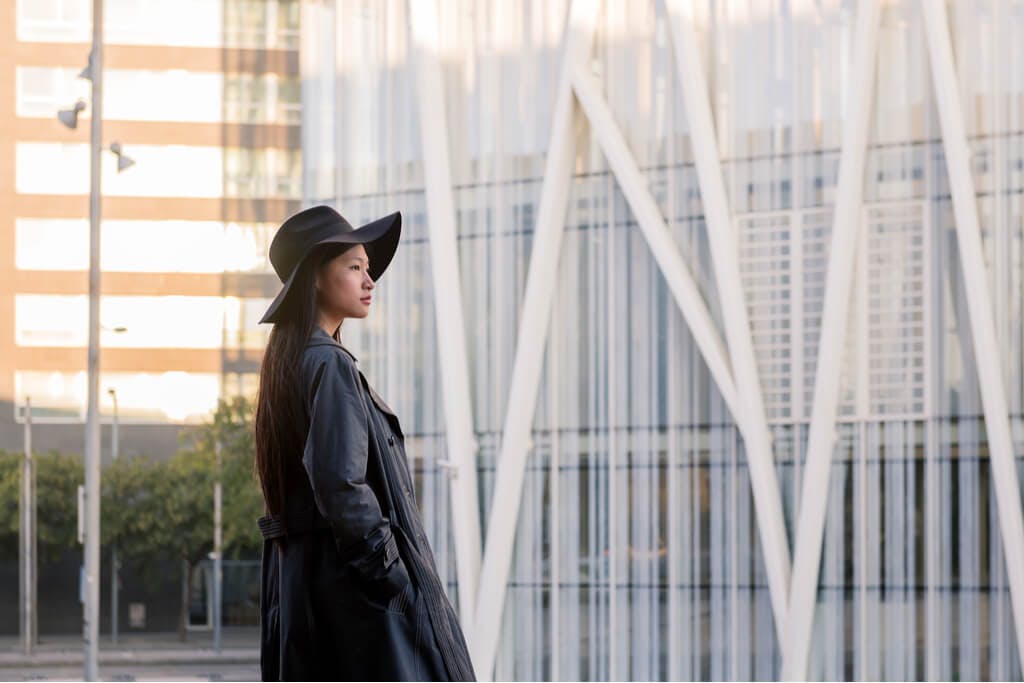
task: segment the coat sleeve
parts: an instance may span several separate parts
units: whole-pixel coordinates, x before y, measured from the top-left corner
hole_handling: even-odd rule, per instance
[[[335,356],[318,364],[313,380],[309,430],[303,453],[303,464],[313,490],[315,501],[319,511],[330,524],[339,554],[362,574],[371,578],[379,577],[398,553],[386,552],[394,546],[389,519],[383,515],[377,496],[366,480],[369,452],[369,421],[356,369],[348,360]]]

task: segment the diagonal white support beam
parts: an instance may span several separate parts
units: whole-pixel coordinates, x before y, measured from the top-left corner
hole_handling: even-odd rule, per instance
[[[840,375],[852,287],[853,269],[860,228],[862,194],[868,127],[873,103],[879,15],[878,0],[862,0],[857,6],[852,71],[852,81],[842,139],[838,184],[832,227],[830,253],[816,369],[814,397],[794,555],[794,562],[784,642],[782,680],[806,680],[813,618],[818,589],[820,562],[832,457],[836,436],[835,423],[839,401]]]
[[[659,267],[727,406],[734,416],[742,409],[742,400],[738,395],[730,370],[727,356],[711,315],[696,283],[680,252],[611,112],[601,93],[599,83],[581,64],[574,74],[573,88],[603,151]]]
[[[756,360],[739,264],[739,240],[733,224],[726,193],[705,74],[697,48],[696,32],[693,27],[692,4],[677,0],[667,0],[669,30],[672,37],[679,80],[682,88],[712,257],[734,377],[741,402],[736,418],[744,437],[760,536],[762,543],[777,636],[781,645],[788,604],[790,573],[790,551]]]
[[[1007,404],[988,277],[983,254],[976,196],[971,173],[970,156],[959,96],[960,90],[955,71],[945,3],[932,0],[921,0],[923,16],[950,186],[971,331],[990,452],[993,484],[995,490],[1016,634],[1018,655],[1024,668],[1024,521]]]
[[[529,442],[550,318],[552,297],[560,254],[573,167],[574,143],[573,117],[574,107],[571,85],[573,66],[589,57],[600,3],[596,0],[573,0],[570,6],[545,169],[521,314],[509,397],[496,473],[494,494],[489,515],[485,552],[481,569],[474,630],[469,640],[477,675],[483,681],[491,680],[503,614]]]
[[[461,622],[470,625],[474,619],[481,558],[481,535],[479,514],[476,459],[477,445],[473,429],[459,262],[456,238],[456,219],[453,195],[442,77],[439,59],[439,32],[436,0],[410,0],[408,7],[412,45],[415,52],[420,132],[423,149],[425,186],[437,335],[451,479],[451,503]]]

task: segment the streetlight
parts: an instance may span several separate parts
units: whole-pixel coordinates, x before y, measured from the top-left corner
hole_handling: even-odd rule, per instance
[[[77,129],[79,113],[85,110],[87,105],[83,100],[79,99],[70,109],[60,110],[58,113],[58,119],[63,125],[72,130]],[[136,163],[133,159],[124,154],[120,142],[114,141],[109,146],[108,150],[117,157],[117,171],[122,172]],[[89,78],[90,68],[86,68],[78,77]]]
[[[61,110],[58,113],[58,118],[60,122],[68,128],[73,130],[77,128],[78,118],[79,113],[86,109],[86,103],[80,99],[75,103],[71,109]]]
[[[92,0],[92,44],[88,66],[79,76],[91,80],[90,181],[89,311],[88,334],[88,397],[84,444],[85,464],[85,520],[83,614],[83,678],[89,681],[98,679],[99,593],[100,557],[99,533],[100,523],[100,430],[99,425],[100,245],[101,197],[102,97],[103,0]],[[76,102],[73,108],[58,113],[59,120],[72,130],[77,126],[78,114],[85,109],[85,102]],[[119,159],[118,167],[121,171],[132,164],[123,164],[119,145],[115,151]]]
[[[115,141],[110,144],[109,149],[117,158],[117,171],[121,172],[125,170],[136,163],[133,159],[123,154],[120,143]]]

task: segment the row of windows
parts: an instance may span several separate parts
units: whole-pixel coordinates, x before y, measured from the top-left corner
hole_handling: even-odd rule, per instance
[[[296,124],[301,122],[301,88],[298,78],[279,76],[275,74],[248,74],[188,71],[180,69],[159,70],[107,69],[104,73],[103,117],[112,120],[193,122],[204,123],[273,123]],[[88,102],[90,83],[78,77],[79,68],[47,67],[18,67],[16,71],[16,112],[20,117],[53,118],[59,110],[70,107],[78,98]]]
[[[101,346],[109,348],[179,348],[184,349],[263,348],[270,327],[258,325],[258,321],[269,304],[271,299],[209,296],[147,296],[124,295],[102,297],[100,302]],[[15,344],[28,347],[85,347],[88,342],[88,296],[82,295],[17,294],[15,298]]]
[[[208,416],[215,408],[223,389],[240,388],[250,389],[255,386],[256,375],[247,375],[248,381],[224,382],[219,374],[172,371],[168,372],[113,372],[100,374],[100,414],[104,421],[111,419],[114,407],[110,389],[116,391],[119,420],[127,422],[151,422],[166,423],[197,422]],[[15,401],[18,417],[23,418],[26,399],[31,399],[33,421],[79,421],[85,419],[88,392],[86,371],[20,371],[15,371]]]
[[[105,0],[104,39],[107,44],[298,49],[300,6],[298,0],[147,0]],[[91,33],[91,0],[17,0],[17,39],[23,42],[89,42]]]
[[[209,221],[161,220],[108,220],[103,221],[101,228],[101,269],[108,272],[201,273],[241,272],[268,273],[272,272],[267,256],[276,226],[271,224],[244,224]],[[20,270],[78,271],[88,269],[89,237],[88,219],[17,218],[15,228],[15,265]],[[62,245],[60,249],[53,249],[54,244]]]
[[[102,155],[102,185],[104,194],[114,196],[215,198],[230,197],[274,197],[296,199],[301,197],[302,168],[300,150],[231,148],[176,145],[132,145],[124,146],[124,152],[138,163],[126,172],[118,174],[114,155]],[[89,147],[84,143],[18,142],[16,146],[16,191],[23,194],[84,195],[89,193]]]

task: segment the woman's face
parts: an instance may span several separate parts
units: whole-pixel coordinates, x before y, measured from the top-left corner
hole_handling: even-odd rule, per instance
[[[323,314],[330,319],[363,318],[368,315],[371,302],[371,293],[375,285],[369,274],[367,254],[363,245],[356,245],[321,265],[316,276],[318,304]]]

